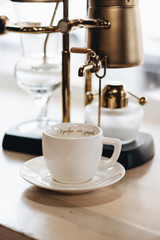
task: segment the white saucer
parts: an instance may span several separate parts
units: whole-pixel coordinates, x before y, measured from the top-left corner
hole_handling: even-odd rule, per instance
[[[73,194],[76,193],[81,193],[88,192],[102,188],[113,184],[117,182],[123,177],[125,173],[125,169],[124,168],[121,164],[117,162],[114,167],[108,168],[105,166],[105,162],[102,157],[99,167],[93,178],[89,181],[84,183],[76,184],[68,184],[60,183],[52,179],[52,178],[46,166],[43,156],[39,157],[37,157],[30,160],[24,163],[20,170],[20,174],[24,179],[32,184],[42,188],[58,192]]]

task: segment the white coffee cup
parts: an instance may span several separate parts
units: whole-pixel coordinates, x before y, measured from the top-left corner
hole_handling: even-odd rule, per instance
[[[48,127],[43,131],[42,143],[43,155],[48,169],[51,174],[53,179],[59,182],[71,184],[76,183],[80,183],[85,182],[91,179],[94,175],[98,167],[99,163],[101,159],[102,151],[103,144],[114,145],[114,151],[110,159],[106,158],[107,166],[110,167],[116,163],[121,151],[121,140],[113,138],[103,137],[102,129],[97,126],[79,123],[59,123]]]

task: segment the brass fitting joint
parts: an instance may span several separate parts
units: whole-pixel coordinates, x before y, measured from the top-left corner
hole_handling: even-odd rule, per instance
[[[10,21],[9,20],[6,16],[0,16],[0,34],[5,34],[6,32],[6,23]]]

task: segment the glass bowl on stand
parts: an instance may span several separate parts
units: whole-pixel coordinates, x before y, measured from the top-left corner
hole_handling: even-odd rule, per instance
[[[18,62],[16,63],[14,73],[18,86],[31,95],[35,102],[36,108],[38,112],[36,119],[21,123],[14,127],[6,131],[3,141],[3,147],[4,149],[28,153],[41,155],[41,145],[42,129],[48,125],[55,123],[56,121],[48,118],[48,103],[55,90],[61,85],[62,78],[61,55],[62,42],[60,33],[56,32],[57,33],[21,33],[20,35],[22,50],[22,55]],[[14,3],[17,16],[17,25],[23,28],[34,28],[44,26],[49,26],[56,25],[62,14],[61,6],[58,1],[35,2],[19,1],[13,1]]]

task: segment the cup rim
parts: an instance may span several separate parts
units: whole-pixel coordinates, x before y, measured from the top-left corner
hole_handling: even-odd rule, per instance
[[[47,135],[45,136],[50,137],[54,139],[58,139],[73,140],[73,139],[76,140],[84,139],[93,138],[102,134],[102,129],[99,127],[95,125],[83,123],[65,122],[66,123],[61,122],[59,123],[53,124],[43,129],[43,135]],[[50,128],[55,127],[59,125],[62,125],[60,124],[65,125],[72,125],[72,126],[74,125],[87,126],[85,127],[89,126],[94,128],[98,130],[98,132],[96,134],[92,135],[77,137],[71,137],[67,138],[62,136],[63,135],[59,136],[53,135],[46,131]]]

